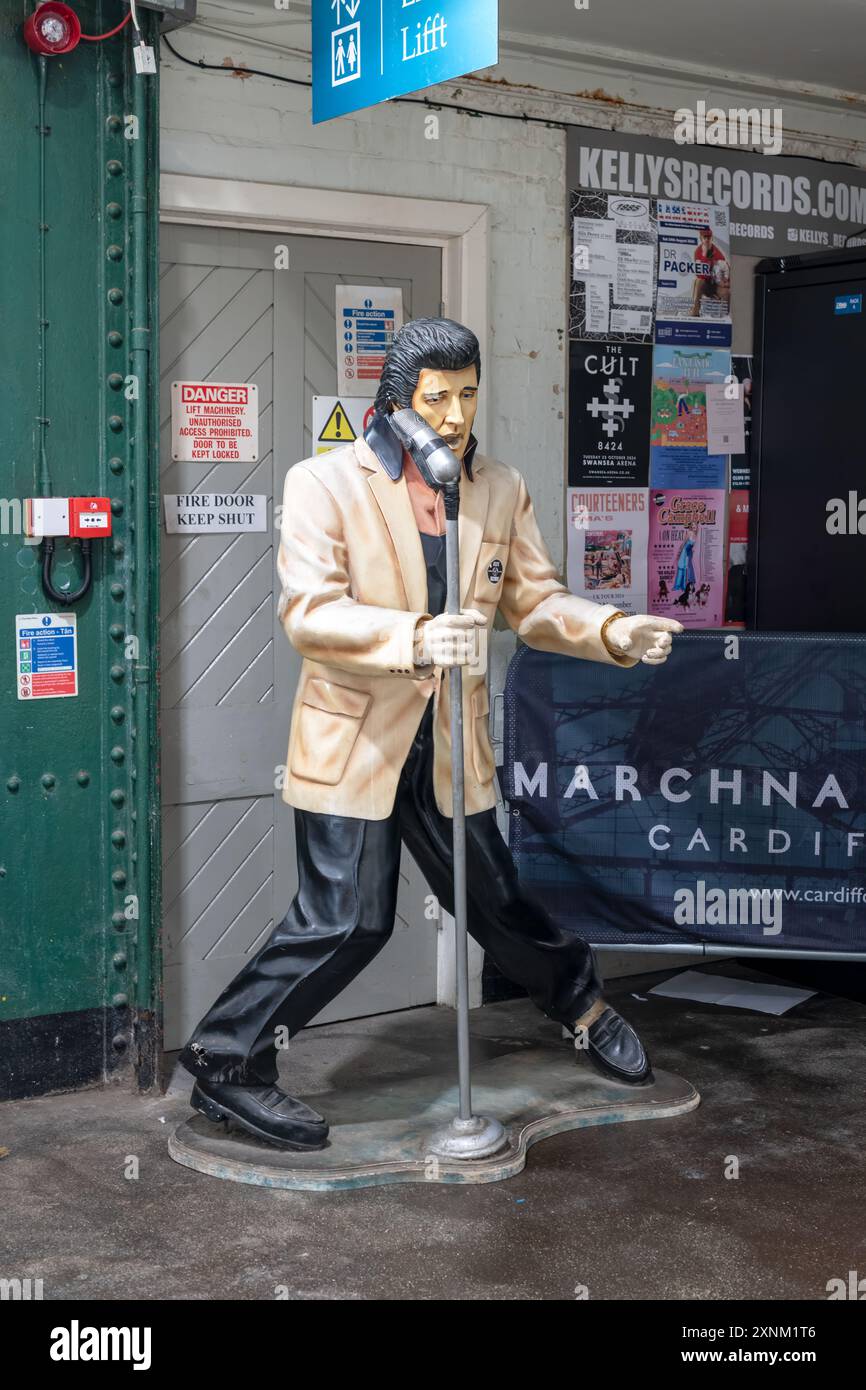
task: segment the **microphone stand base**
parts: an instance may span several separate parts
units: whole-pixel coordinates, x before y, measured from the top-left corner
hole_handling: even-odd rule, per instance
[[[506,1131],[498,1120],[473,1114],[469,1119],[454,1118],[448,1125],[435,1130],[426,1148],[428,1152],[442,1158],[468,1160],[488,1157],[503,1147],[507,1141]]]

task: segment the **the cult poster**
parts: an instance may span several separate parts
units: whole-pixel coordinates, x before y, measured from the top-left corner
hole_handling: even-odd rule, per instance
[[[572,193],[572,286],[569,335],[572,339],[651,343],[653,335],[657,239],[655,213],[650,200],[577,191]]]
[[[614,603],[626,613],[646,612],[647,595],[648,488],[571,488],[567,489],[568,527],[567,575],[570,592],[603,604]]]
[[[658,200],[658,266],[656,343],[730,347],[732,339],[730,239],[728,209],[709,205]]]
[[[569,434],[568,484],[572,486],[595,485],[628,485],[642,487],[648,486],[650,407],[652,348],[640,345],[607,342],[603,343],[572,343],[570,357]]]
[[[724,384],[731,371],[731,356],[727,351],[704,348],[683,348],[665,346],[654,349],[652,371],[650,486],[657,488],[725,488],[727,480],[727,455],[709,455],[707,447],[707,413],[706,390],[708,384]]]
[[[720,489],[662,489],[650,488],[649,519],[648,612],[677,619],[687,628],[715,628],[722,626],[725,571],[723,550],[726,494]]]

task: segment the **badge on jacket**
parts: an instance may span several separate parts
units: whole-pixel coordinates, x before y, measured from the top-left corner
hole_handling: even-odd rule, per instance
[[[501,560],[494,558],[489,564],[487,568],[487,574],[488,580],[492,583],[497,583],[501,580],[503,572],[503,566]]]

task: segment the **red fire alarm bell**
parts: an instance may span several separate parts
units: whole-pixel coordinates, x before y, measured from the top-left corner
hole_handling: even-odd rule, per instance
[[[72,9],[58,0],[45,0],[24,23],[23,36],[28,47],[37,55],[54,56],[69,52],[76,47],[81,36],[80,20]]]

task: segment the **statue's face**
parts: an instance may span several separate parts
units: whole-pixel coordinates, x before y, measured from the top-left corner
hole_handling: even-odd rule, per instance
[[[478,379],[475,365],[459,371],[449,371],[427,368],[421,370],[411,404],[414,410],[443,437],[458,457],[462,459],[468,443],[477,408]]]

